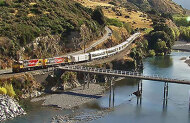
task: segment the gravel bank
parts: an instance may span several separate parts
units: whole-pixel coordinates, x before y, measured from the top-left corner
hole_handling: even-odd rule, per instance
[[[47,106],[54,106],[58,107],[62,109],[71,109],[77,106],[81,105],[85,103],[101,97],[102,97],[102,93],[104,89],[103,87],[98,84],[90,84],[89,89],[85,88],[85,90],[82,89],[82,87],[78,87],[71,90],[70,91],[66,91],[62,93],[58,94],[53,94],[38,98],[35,98],[30,101],[35,102],[42,100],[44,100],[42,105]]]
[[[57,115],[54,117],[52,119],[51,123],[81,123],[90,122],[90,121],[99,119],[103,117],[109,113],[109,112],[113,110],[111,109],[103,109],[105,110],[91,112],[87,112],[83,113],[83,112],[76,114],[72,114],[61,116],[62,115]]]
[[[190,43],[183,41],[176,41],[174,46],[171,48],[174,50],[178,50],[183,51],[190,52]]]
[[[24,110],[20,107],[17,101],[13,99],[8,96],[4,95],[0,95],[0,122],[5,121],[5,120],[14,118],[20,115],[22,115],[26,114]]]

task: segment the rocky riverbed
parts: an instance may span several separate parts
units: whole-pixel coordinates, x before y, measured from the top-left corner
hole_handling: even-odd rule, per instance
[[[104,88],[98,84],[91,84],[90,83],[89,88],[85,88],[84,91],[82,86],[80,87],[75,88],[69,91],[65,91],[57,94],[53,94],[42,97],[32,99],[32,100],[30,101],[35,102],[39,101],[44,100],[42,105],[47,106],[51,106],[58,107],[62,109],[71,109],[75,107],[83,104],[98,98],[102,97],[102,93],[104,90]]]
[[[6,95],[0,95],[0,122],[5,121],[5,120],[14,118],[21,115],[25,115],[26,113],[19,105],[17,101],[10,97]]]
[[[103,117],[109,113],[109,112],[113,110],[111,109],[107,108],[109,109],[100,110],[102,111],[87,112],[75,113],[62,116],[61,115],[57,115],[54,117],[52,119],[51,123],[82,123],[89,122],[93,120],[96,120]]]

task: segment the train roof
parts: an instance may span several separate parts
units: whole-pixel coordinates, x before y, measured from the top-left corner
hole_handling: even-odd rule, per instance
[[[104,52],[107,50],[105,49],[100,49],[102,50],[98,50],[96,51],[90,52],[91,54]]]
[[[89,53],[82,53],[84,54],[81,54],[69,55],[75,57],[78,56],[85,55],[89,55]]]

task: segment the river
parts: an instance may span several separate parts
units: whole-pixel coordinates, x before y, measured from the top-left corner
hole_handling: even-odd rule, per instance
[[[147,80],[143,80],[143,92],[142,97],[141,104],[137,104],[137,98],[133,95],[132,97],[130,94],[137,90],[137,84],[139,80],[129,79],[124,79],[117,82],[115,88],[115,106],[114,110],[107,115],[100,119],[91,122],[94,123],[139,123],[190,123],[189,98],[189,93],[190,87],[189,85],[169,84],[169,89],[168,104],[163,109],[163,93],[164,83],[160,82],[153,81]],[[144,59],[144,68],[143,73],[147,75],[158,74],[164,77],[169,77],[181,79],[185,79],[190,80],[190,67],[179,58],[185,57],[190,55],[190,53],[186,52],[173,52],[172,54],[167,56],[153,57]],[[32,111],[28,112],[28,115],[19,117],[15,119],[7,121],[7,123],[46,123],[50,122],[52,117],[58,114],[62,115],[74,112],[71,110],[65,110],[61,111],[49,108],[42,108],[38,107],[33,109]],[[81,112],[96,111],[108,107],[109,92],[107,92],[105,96],[95,101],[85,104],[78,108],[75,112]]]
[[[180,5],[182,5],[182,7],[183,7],[190,10],[190,4],[189,0],[171,0],[173,1]]]

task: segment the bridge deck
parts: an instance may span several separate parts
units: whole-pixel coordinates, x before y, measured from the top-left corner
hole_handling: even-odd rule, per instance
[[[118,70],[105,69],[97,68],[88,67],[80,66],[63,66],[56,68],[59,69],[63,70],[76,72],[91,73],[105,75],[107,75],[119,77],[124,77],[140,79],[147,80],[159,81],[164,82],[173,83],[182,84],[186,84],[190,85],[190,81],[186,80],[182,80],[167,78],[160,77],[157,75],[150,76],[146,76],[141,73],[137,72],[126,71]]]

